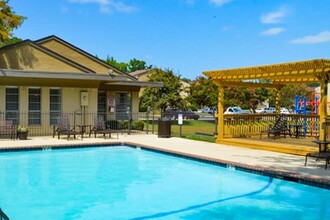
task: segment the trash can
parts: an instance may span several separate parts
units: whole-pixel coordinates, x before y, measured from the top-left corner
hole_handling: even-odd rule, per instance
[[[171,137],[171,119],[165,118],[159,118],[158,121],[158,137],[161,138],[167,138]]]

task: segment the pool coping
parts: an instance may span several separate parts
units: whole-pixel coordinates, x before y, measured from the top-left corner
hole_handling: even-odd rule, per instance
[[[285,171],[269,168],[259,166],[255,166],[222,159],[208,157],[195,154],[172,150],[162,148],[143,144],[125,141],[114,141],[110,142],[101,142],[73,144],[61,144],[37,145],[9,147],[0,147],[0,152],[14,152],[21,151],[38,150],[61,149],[66,149],[79,148],[90,147],[117,146],[121,146],[125,145],[131,147],[139,148],[156,152],[168,154],[174,156],[182,157],[216,165],[227,168],[251,173],[275,178],[298,183],[326,189],[330,189],[330,180],[310,175]]]

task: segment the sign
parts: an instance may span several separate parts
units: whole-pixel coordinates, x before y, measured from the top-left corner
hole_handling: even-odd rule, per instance
[[[178,114],[178,124],[181,125],[183,124],[183,115],[182,114]]]
[[[88,106],[89,100],[89,96],[88,92],[84,91],[82,91],[81,94],[81,106]]]
[[[109,96],[108,99],[108,106],[111,107],[115,107],[115,97],[113,96]]]

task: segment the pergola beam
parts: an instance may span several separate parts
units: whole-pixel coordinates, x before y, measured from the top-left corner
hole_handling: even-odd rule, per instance
[[[273,88],[280,88],[284,86],[284,84],[280,84],[264,83],[245,82],[237,81],[228,81],[215,79],[214,82],[216,85],[227,86],[244,87],[256,87]]]
[[[297,74],[298,75],[306,73],[311,74],[315,72],[320,73],[325,72],[329,72],[330,68],[330,60],[322,59],[314,60],[296,62],[271,65],[251,67],[220,70],[208,71],[203,72],[204,74],[213,78],[224,77],[238,77],[246,79],[258,79],[266,77],[271,77],[285,73],[289,75],[293,75]]]

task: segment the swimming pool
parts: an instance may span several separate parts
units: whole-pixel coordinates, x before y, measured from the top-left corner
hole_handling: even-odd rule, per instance
[[[58,150],[50,150],[0,153],[0,206],[11,219],[107,219],[291,219],[326,219],[330,217],[330,190],[300,184],[249,173],[239,171],[201,162],[143,150],[133,147],[118,146],[114,147],[98,147]]]

